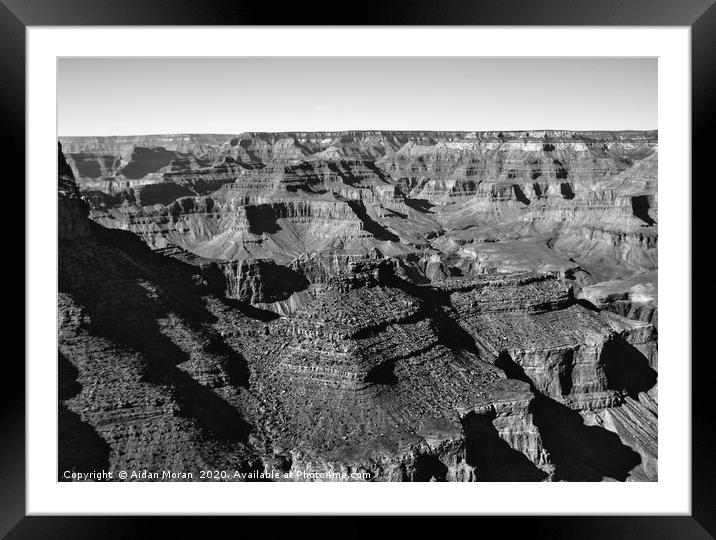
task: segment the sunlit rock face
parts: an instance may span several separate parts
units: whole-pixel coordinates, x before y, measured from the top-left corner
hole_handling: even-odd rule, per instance
[[[657,132],[395,132],[373,131],[61,138],[58,178],[60,409],[60,462],[68,467],[218,469],[280,471],[282,480],[458,481],[657,480],[658,148]]]

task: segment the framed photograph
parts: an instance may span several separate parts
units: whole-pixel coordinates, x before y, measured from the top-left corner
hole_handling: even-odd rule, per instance
[[[713,123],[716,10],[710,1],[666,2],[447,2],[438,12],[427,2],[362,5],[354,20],[333,20],[318,3],[308,12],[236,3],[126,2],[2,1],[4,146],[25,182],[26,362],[12,365],[3,405],[3,503],[0,530],[10,538],[148,535],[144,516],[347,516],[340,526],[357,536],[370,516],[502,516],[528,533],[573,538],[711,538],[715,531],[713,447],[703,438],[712,427],[706,356],[691,354],[692,177],[704,177]]]

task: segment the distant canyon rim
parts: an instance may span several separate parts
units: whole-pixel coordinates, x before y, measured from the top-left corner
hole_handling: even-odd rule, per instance
[[[59,481],[95,471],[170,471],[180,479],[209,470],[240,472],[265,472],[272,480],[469,481],[654,481],[658,479],[657,307],[658,137],[657,131],[526,131],[517,132],[349,131],[58,138],[59,320]]]

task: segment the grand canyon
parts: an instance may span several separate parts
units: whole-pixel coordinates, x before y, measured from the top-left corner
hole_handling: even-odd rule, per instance
[[[93,137],[60,137],[58,148],[58,333],[59,481],[93,471],[169,471],[202,480],[202,471],[231,471],[205,480],[247,480],[258,470],[274,480],[465,481],[657,481],[657,326],[657,194],[658,136],[656,131],[583,132],[561,131],[482,132],[348,131]]]

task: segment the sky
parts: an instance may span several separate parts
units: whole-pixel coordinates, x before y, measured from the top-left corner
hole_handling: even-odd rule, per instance
[[[58,58],[58,136],[133,135],[175,133],[237,133],[251,131],[421,130],[460,130],[469,131],[562,129],[567,130],[657,129],[657,58],[551,58],[411,57],[319,58],[315,57],[211,58]]]

